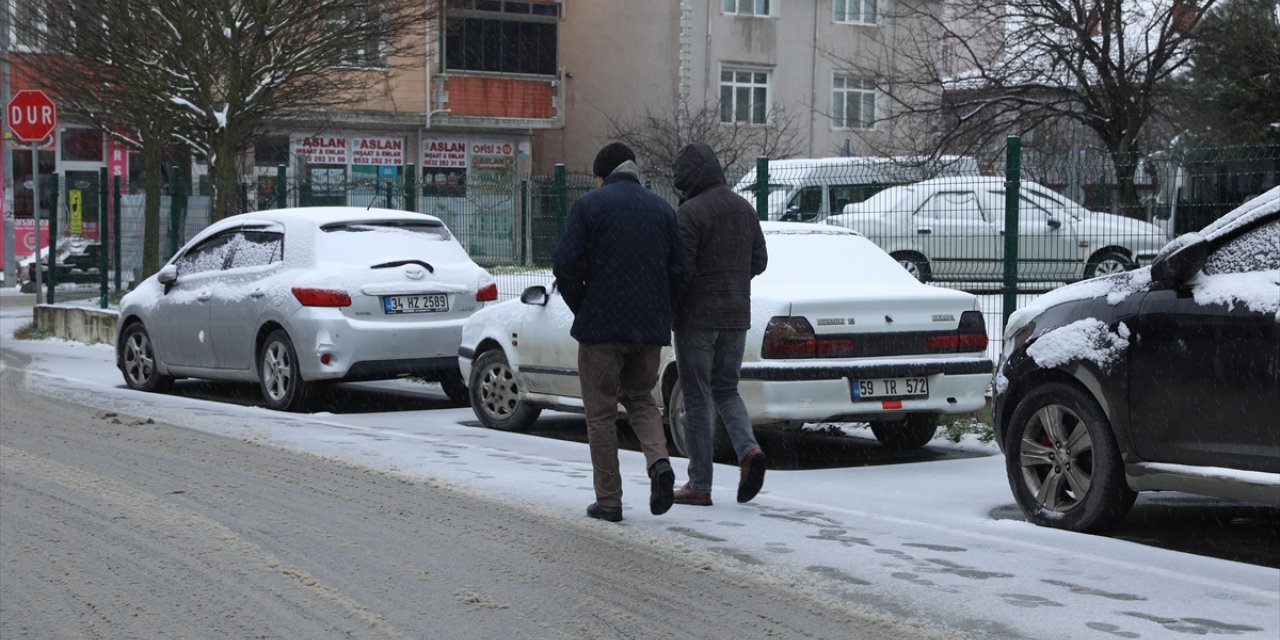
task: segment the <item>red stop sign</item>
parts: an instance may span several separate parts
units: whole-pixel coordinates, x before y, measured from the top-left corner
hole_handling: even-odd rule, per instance
[[[7,122],[10,129],[19,140],[26,142],[39,142],[51,134],[56,126],[56,105],[42,90],[23,90],[15,94],[6,107]]]

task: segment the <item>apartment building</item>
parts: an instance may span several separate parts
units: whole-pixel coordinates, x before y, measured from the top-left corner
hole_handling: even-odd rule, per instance
[[[866,141],[890,134],[877,129],[878,116],[890,106],[878,95],[875,79],[843,72],[842,60],[888,56],[886,45],[908,29],[883,13],[887,0],[448,0],[416,39],[406,70],[388,72],[382,86],[359,105],[277,121],[256,145],[244,176],[250,196],[266,197],[280,165],[289,179],[308,183],[304,205],[340,201],[339,185],[390,180],[411,170],[426,196],[463,196],[484,185],[512,184],[531,174],[547,174],[559,163],[574,171],[587,171],[597,149],[608,140],[611,120],[621,122],[647,112],[676,114],[678,105],[714,110],[724,124],[764,128],[780,106],[793,117],[796,155],[819,156],[869,153]],[[41,153],[41,171],[93,182],[100,166],[126,178],[140,172],[138,157],[91,129],[66,118]],[[389,65],[375,46],[352,49],[356,62],[374,70]],[[17,34],[10,50],[18,57],[33,53]],[[15,72],[10,91],[28,88],[30,77]],[[15,183],[31,168],[17,158]],[[204,170],[197,158],[192,170],[198,185]],[[32,0],[9,0],[17,11]]]

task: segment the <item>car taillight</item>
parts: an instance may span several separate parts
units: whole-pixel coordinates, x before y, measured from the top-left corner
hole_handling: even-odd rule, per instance
[[[293,287],[292,292],[295,297],[303,306],[312,307],[346,307],[352,304],[351,296],[346,292],[340,290],[302,287]]]
[[[762,357],[769,359],[832,358],[853,356],[855,342],[849,337],[818,338],[807,318],[796,316],[776,316],[771,319],[766,327],[762,348]]]
[[[957,330],[953,333],[934,334],[926,337],[925,342],[926,350],[930,352],[961,352],[986,350],[988,343],[984,319],[980,311],[973,310],[962,313]]]
[[[491,282],[478,290],[475,296],[475,300],[484,302],[497,300],[498,296],[498,287],[496,282]]]

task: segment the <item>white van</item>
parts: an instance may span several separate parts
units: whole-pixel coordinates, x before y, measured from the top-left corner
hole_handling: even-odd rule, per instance
[[[981,176],[976,160],[968,156],[941,156],[935,159],[920,159],[908,157],[837,157],[810,159],[770,160],[768,170],[770,193],[768,198],[769,220],[820,222],[833,213],[841,212],[846,204],[860,202],[888,187],[915,182],[934,177],[965,176]],[[756,170],[752,168],[733,188],[755,206]]]

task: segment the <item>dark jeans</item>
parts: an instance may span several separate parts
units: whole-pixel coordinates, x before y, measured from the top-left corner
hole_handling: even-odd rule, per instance
[[[685,406],[685,444],[689,458],[688,473],[690,486],[698,491],[710,491],[712,484],[713,430],[716,415],[721,419],[740,462],[751,449],[758,447],[747,411],[738,391],[738,387],[746,330],[677,329],[675,333],[675,344],[679,378]]]
[[[618,343],[578,344],[578,364],[588,431],[589,448],[593,465],[596,500],[602,506],[621,506],[622,484],[619,469],[616,423],[619,402],[626,409],[629,423],[639,440],[646,464],[646,471],[657,461],[669,457],[661,416],[652,392],[657,380],[661,346]]]

